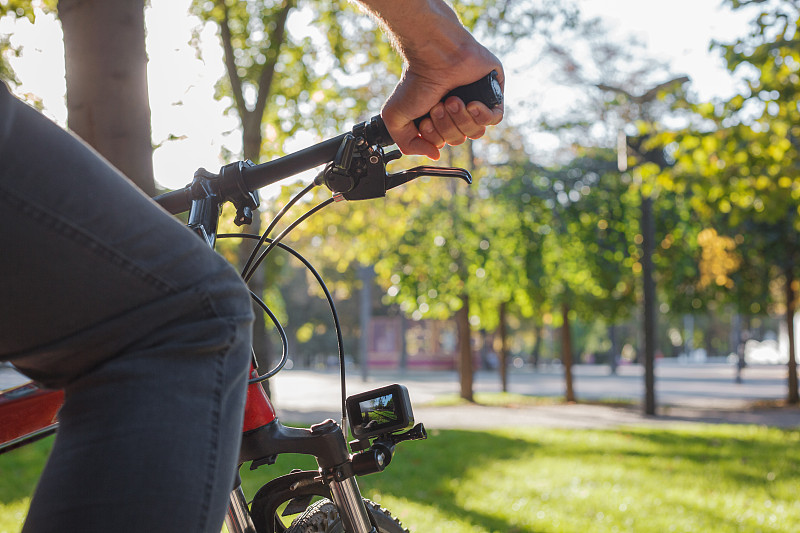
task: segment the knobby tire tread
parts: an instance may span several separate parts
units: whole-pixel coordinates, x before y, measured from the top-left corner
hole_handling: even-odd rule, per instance
[[[338,516],[338,511],[335,506],[330,500],[322,499],[313,504],[298,517],[286,531],[286,533],[328,533],[332,530],[328,527],[335,523],[341,530],[341,523]],[[379,504],[365,498],[364,503],[376,524],[379,533],[411,533],[387,509],[382,508]]]

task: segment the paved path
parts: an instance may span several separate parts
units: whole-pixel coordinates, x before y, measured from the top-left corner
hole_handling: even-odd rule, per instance
[[[625,406],[599,405],[591,402],[599,400],[621,400],[639,402],[643,395],[642,369],[637,366],[620,367],[617,375],[609,375],[608,367],[577,365],[574,370],[574,386],[579,399],[591,403],[561,404],[514,408],[479,406],[425,407],[426,404],[443,395],[458,395],[457,375],[453,372],[372,372],[365,383],[357,370],[349,372],[347,393],[351,394],[391,383],[404,383],[408,388],[414,405],[415,417],[429,428],[451,428],[482,429],[496,427],[537,426],[576,428],[604,428],[634,425],[670,426],[695,422],[760,424],[779,427],[800,427],[800,408],[755,407],[779,401],[786,396],[786,368],[782,366],[753,366],[746,369],[743,384],[734,383],[734,368],[723,364],[683,365],[671,362],[659,362],[656,371],[658,417],[646,417],[638,405]],[[340,416],[339,378],[336,372],[300,370],[285,370],[272,380],[273,394],[280,418],[287,423],[311,423]],[[516,370],[510,374],[509,392],[541,396],[562,397],[564,385],[561,368],[551,367],[537,372]],[[474,388],[476,392],[495,392],[501,390],[496,373],[480,372],[475,375]],[[24,379],[6,367],[0,366],[0,390],[19,383]]]
[[[800,427],[800,408],[754,407],[781,401],[786,395],[786,368],[782,366],[749,367],[745,372],[743,383],[734,383],[734,369],[722,364],[688,365],[661,363],[656,370],[658,417],[644,416],[639,405],[618,406],[583,403],[569,405],[561,404],[514,408],[479,406],[425,407],[427,403],[442,395],[458,395],[458,384],[455,372],[373,372],[365,384],[357,371],[349,372],[348,395],[391,383],[403,383],[408,387],[414,406],[415,418],[430,428],[466,428],[481,429],[495,427],[538,426],[577,428],[583,427],[604,428],[626,425],[672,425],[695,422],[759,424],[780,427]],[[335,419],[339,416],[339,382],[337,373],[293,370],[280,373],[272,382],[273,394],[281,420],[308,423],[330,417]],[[607,366],[575,366],[574,385],[578,398],[585,401],[620,400],[639,402],[643,396],[643,380],[641,367],[621,367],[616,376],[609,375]],[[563,398],[563,374],[559,368],[548,368],[538,372],[518,371],[511,374],[509,392]],[[476,392],[493,392],[501,390],[495,373],[478,372],[473,386]]]

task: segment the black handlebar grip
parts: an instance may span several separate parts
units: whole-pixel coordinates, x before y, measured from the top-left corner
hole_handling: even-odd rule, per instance
[[[497,78],[498,72],[493,70],[491,73],[481,79],[467,85],[459,87],[449,92],[441,101],[443,101],[452,96],[457,96],[466,104],[475,101],[481,102],[491,109],[503,103],[503,93]],[[418,127],[423,119],[429,117],[429,113],[414,120],[414,124]]]

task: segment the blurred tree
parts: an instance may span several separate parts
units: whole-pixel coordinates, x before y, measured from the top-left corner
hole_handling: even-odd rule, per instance
[[[510,215],[491,200],[481,178],[487,171],[486,167],[475,165],[470,144],[451,157],[450,164],[473,169],[474,184],[467,189],[463,183],[436,181],[417,185],[426,189],[427,201],[423,201],[407,214],[402,233],[390,248],[391,252],[377,262],[376,271],[380,279],[389,279],[392,283],[387,293],[413,318],[448,318],[454,315],[458,327],[461,397],[471,401],[474,356],[470,341],[473,328],[490,330],[498,327],[498,306],[510,299],[511,289],[508,263],[515,260],[516,247],[509,247],[507,243],[516,242],[516,237],[508,232]]]
[[[25,17],[33,23],[38,9],[46,13],[58,11],[64,34],[67,94],[68,126],[149,195],[155,195],[150,130],[150,111],[147,91],[144,16],[144,0],[138,0],[62,0],[58,2],[54,0],[10,0],[0,4],[0,17]],[[6,58],[6,54],[18,54],[19,50],[10,45],[10,36],[0,36],[0,78],[14,86],[18,81]],[[32,104],[40,106],[35,97],[31,97]]]
[[[368,87],[345,89],[353,65],[366,63],[366,59],[351,51],[345,43],[354,43],[352,50],[364,49],[374,54],[388,54],[391,49],[387,41],[381,39],[368,18],[356,12],[352,4],[342,0],[324,3],[294,0],[229,2],[224,0],[198,1],[192,3],[191,11],[205,22],[216,25],[224,53],[227,76],[217,83],[217,96],[231,98],[231,110],[239,117],[242,126],[243,158],[255,161],[281,153],[285,141],[298,132],[304,130],[320,135],[338,129],[343,120],[363,111],[371,99],[364,97]],[[254,329],[254,348],[261,361],[268,367],[271,359],[265,324],[262,318],[256,321]],[[264,295],[269,282],[263,274],[251,278],[250,287],[256,295]],[[245,264],[253,248],[242,245],[240,264]],[[256,233],[261,231],[261,219],[257,216],[248,231]],[[372,71],[384,69],[392,62],[384,61]],[[375,75],[374,80],[385,80],[387,76]]]
[[[634,270],[637,260],[637,252],[631,253],[637,226],[635,217],[638,213],[636,198],[629,189],[629,182],[616,171],[616,155],[609,151],[590,149],[579,152],[571,163],[548,169],[539,169],[522,178],[522,200],[538,199],[539,215],[535,225],[524,230],[531,238],[540,241],[541,267],[538,279],[532,280],[552,317],[552,324],[562,328],[562,360],[565,370],[566,401],[575,401],[576,397],[572,382],[571,368],[574,360],[571,325],[578,318],[590,324],[601,317],[607,323],[613,323],[627,316],[633,306],[635,293]],[[527,265],[535,264],[534,258],[529,258]]]
[[[707,220],[722,217],[727,223],[742,260],[741,266],[730,276],[742,305],[754,311],[766,308],[772,302],[772,308],[785,316],[789,353],[788,376],[788,403],[799,403],[794,331],[800,273],[800,216],[800,166],[798,159],[800,144],[800,83],[800,52],[798,30],[800,5],[793,1],[748,1],[732,0],[728,3],[735,9],[756,9],[749,35],[730,44],[720,45],[729,69],[745,78],[746,84],[741,93],[724,102],[700,104],[695,108],[701,120],[679,140],[676,153],[677,165],[693,191],[692,205]]]
[[[230,98],[230,110],[241,120],[244,157],[254,160],[281,154],[288,139],[302,131],[324,136],[339,131],[344,122],[363,115],[367,109],[377,111],[381,103],[374,95],[386,94],[392,81],[399,76],[400,66],[393,54],[390,44],[369,18],[359,12],[353,3],[342,0],[322,3],[309,0],[252,0],[240,2],[194,0],[191,10],[200,19],[217,27],[222,47],[227,75],[217,83],[217,98]]]
[[[364,15],[354,16],[353,5],[347,2],[238,2],[235,6],[216,0],[212,2],[194,2],[194,13],[220,26],[223,40],[230,39],[226,61],[229,75],[218,87],[220,96],[241,93],[231,98],[243,120],[243,128],[254,128],[247,146],[262,132],[261,121],[268,124],[265,131],[269,146],[261,148],[261,155],[278,151],[287,137],[302,130],[330,133],[340,128],[343,120],[361,114],[366,109],[376,112],[401,71],[388,42]],[[390,221],[377,201],[373,206],[353,207],[344,220],[326,217],[326,226],[340,228],[336,238],[348,243],[340,247],[329,245],[320,251],[345,269],[354,267],[349,261],[376,259],[376,246],[404,229],[395,221],[410,218],[402,214]],[[480,4],[488,9],[477,9],[474,3],[456,4],[466,24],[478,32],[499,34],[498,41],[504,37],[552,28],[554,18],[565,24],[569,18],[564,7],[552,2],[505,2]],[[451,302],[465,302],[462,284],[449,280],[437,293],[448,303],[443,305],[453,313],[462,306]],[[426,193],[421,201],[435,203],[437,209],[448,209]],[[407,303],[403,309],[410,315],[421,309]],[[446,292],[452,283],[459,292],[455,297]],[[431,216],[428,206],[421,209],[420,218]],[[495,304],[489,322],[497,321]],[[368,240],[364,235],[381,235],[378,239]],[[360,216],[356,213],[367,213],[371,208],[373,214]],[[259,102],[267,102],[262,109],[258,107]],[[471,398],[471,372],[468,387]],[[471,318],[465,308],[466,321]],[[305,31],[292,31],[302,26]]]
[[[393,276],[389,292],[391,301],[398,301],[403,309],[416,318],[454,316],[459,330],[460,392],[462,398],[472,400],[473,353],[470,340],[472,330],[498,330],[501,379],[503,389],[507,389],[507,345],[504,335],[506,315],[509,311],[517,313],[531,308],[524,268],[526,242],[519,230],[519,212],[507,209],[510,205],[492,197],[497,182],[517,178],[505,165],[524,150],[516,138],[512,143],[489,144],[484,141],[470,144],[464,149],[449,149],[447,163],[469,169],[475,181],[467,191],[461,192],[459,184],[439,185],[440,192],[432,191],[409,217],[415,233],[401,235],[400,246],[391,247],[392,253],[380,260],[376,267],[379,277],[385,280],[390,272],[402,269],[403,276]],[[575,24],[577,15],[572,3],[554,2],[478,2],[456,1],[453,5],[465,24],[483,42],[499,52],[524,45],[533,50],[536,37],[546,39]],[[507,125],[491,133],[489,137],[506,134],[510,137],[521,136]],[[419,239],[423,246],[411,247],[411,238]]]
[[[644,412],[650,415],[655,414],[654,362],[657,340],[656,327],[656,291],[653,255],[655,248],[655,223],[653,204],[659,193],[658,177],[667,168],[662,146],[654,145],[650,139],[664,129],[663,120],[674,114],[675,102],[685,99],[681,87],[689,78],[670,75],[668,67],[647,57],[635,41],[624,46],[609,39],[601,23],[593,19],[584,26],[581,40],[564,44],[552,44],[551,48],[560,59],[562,77],[570,85],[587,89],[573,109],[551,127],[574,136],[576,144],[587,146],[616,147],[618,155],[618,172],[630,172],[634,180],[630,183],[640,194],[640,231],[636,242],[639,246],[638,259],[634,265],[642,283],[643,325],[645,380]],[[668,81],[653,81],[667,77]]]

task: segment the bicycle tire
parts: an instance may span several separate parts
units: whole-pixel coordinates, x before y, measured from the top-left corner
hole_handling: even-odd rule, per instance
[[[336,506],[329,499],[322,499],[312,505],[293,521],[291,526],[287,529],[285,533],[345,533]],[[393,517],[390,512],[379,505],[365,498],[364,503],[379,533],[409,533],[409,530],[404,527],[397,518]]]

